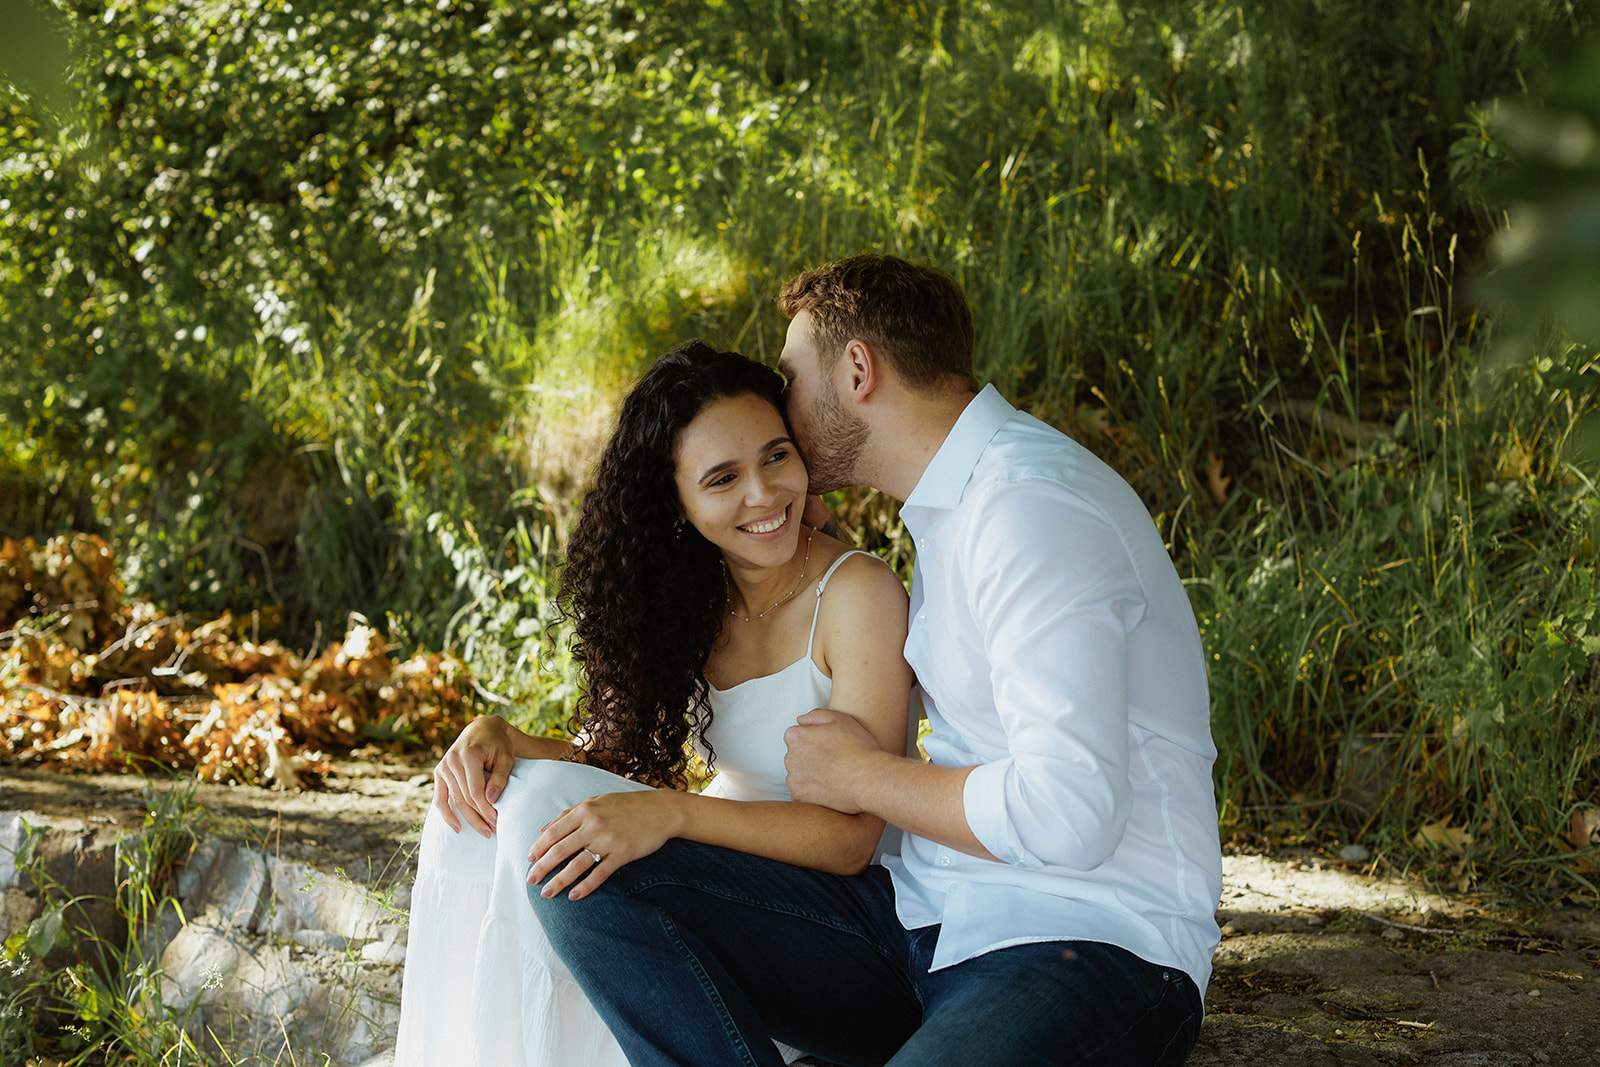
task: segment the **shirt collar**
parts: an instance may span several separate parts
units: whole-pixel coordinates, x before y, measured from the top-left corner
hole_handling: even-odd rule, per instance
[[[992,438],[1016,410],[992,385],[987,385],[966,407],[923,472],[915,486],[904,502],[905,507],[952,509],[958,505],[976,464]]]

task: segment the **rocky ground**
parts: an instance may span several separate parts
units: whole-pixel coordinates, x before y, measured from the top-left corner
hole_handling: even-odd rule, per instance
[[[1508,1067],[1529,1064],[1600,1065],[1600,917],[1585,913],[1537,914],[1484,905],[1369,876],[1355,864],[1307,854],[1227,856],[1220,916],[1225,925],[1194,1067],[1425,1064],[1437,1067]],[[388,760],[339,762],[320,790],[286,794],[245,787],[198,787],[195,797],[209,825],[175,886],[188,926],[171,917],[154,950],[172,979],[167,999],[218,1033],[234,1063],[386,1064],[396,1016],[413,843],[430,795],[424,763]],[[21,823],[51,827],[51,868],[85,893],[110,893],[110,851],[118,833],[139,830],[145,811],[141,780],[109,775],[67,775],[0,767],[0,938],[31,919],[38,906],[11,868],[6,851],[20,841]]]

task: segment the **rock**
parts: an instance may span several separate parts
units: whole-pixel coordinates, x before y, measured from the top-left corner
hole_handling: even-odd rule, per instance
[[[341,952],[347,949],[350,943],[348,938],[328,931],[300,929],[293,932],[291,939],[302,946],[316,950]]]
[[[21,887],[22,876],[18,869],[17,860],[27,838],[27,825],[23,813],[13,812],[0,819],[0,891]]]
[[[398,1018],[399,971],[392,967],[363,967],[341,949],[335,953],[312,952],[298,960],[286,946],[232,927],[191,923],[183,928],[162,953],[161,966],[170,977],[163,998],[170,1009],[189,1019],[191,1032],[203,1035],[233,1062],[308,1062],[346,1065],[370,1062],[391,1040]],[[295,941],[318,939],[307,935],[327,932],[300,931]]]
[[[379,923],[395,919],[381,899],[356,887],[344,878],[321,871],[304,864],[265,857],[271,885],[271,903],[261,927],[262,932],[286,937],[301,929],[330,931],[351,940],[363,941],[379,937]]]
[[[71,904],[64,910],[67,929],[86,932],[88,936],[76,938],[45,956],[45,965],[56,970],[76,961],[93,961],[97,957],[88,944],[97,939],[121,946],[126,938],[126,922],[115,906],[117,832],[114,827],[92,826],[80,819],[41,815],[30,811],[0,811],[0,942],[29,923],[46,909],[46,897]],[[43,884],[37,885],[29,870],[36,870]]]
[[[1371,854],[1369,850],[1359,844],[1352,843],[1342,848],[1337,855],[1340,860],[1351,863],[1366,863],[1370,858]]]
[[[178,878],[177,890],[187,915],[193,920],[210,922],[250,930],[257,930],[268,893],[268,869],[265,860],[259,853],[231,842],[204,840],[196,847]]]
[[[380,940],[372,942],[364,946],[361,953],[362,959],[369,962],[400,964],[404,963],[406,952],[406,945],[393,941]]]

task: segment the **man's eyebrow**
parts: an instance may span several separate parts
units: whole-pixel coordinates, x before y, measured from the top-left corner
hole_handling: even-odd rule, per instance
[[[705,469],[700,477],[699,481],[703,482],[705,479],[739,464],[739,460],[731,459],[713,465]],[[781,435],[764,444],[758,451],[763,454],[782,444],[793,444],[792,439],[787,435]]]

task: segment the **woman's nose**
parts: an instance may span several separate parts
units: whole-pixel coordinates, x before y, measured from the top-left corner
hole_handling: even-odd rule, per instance
[[[760,473],[747,481],[747,501],[751,503],[763,503],[768,502],[775,498],[776,493],[774,481],[764,473]]]

